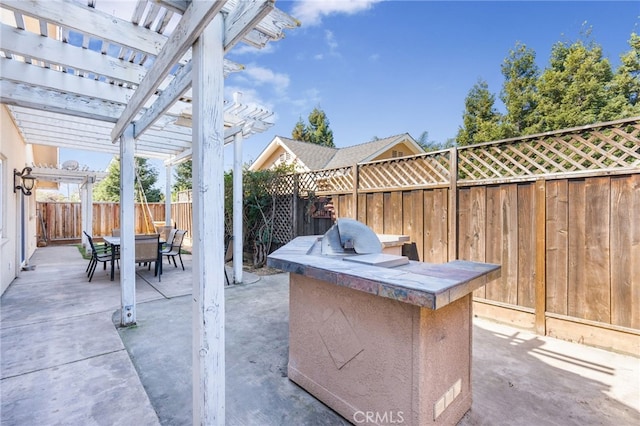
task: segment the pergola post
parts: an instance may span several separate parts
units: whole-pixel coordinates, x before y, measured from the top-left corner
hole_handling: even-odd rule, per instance
[[[241,283],[243,279],[243,194],[242,155],[243,131],[236,133],[234,140],[233,184],[233,235],[234,239],[233,246],[233,257],[234,283]]]
[[[171,214],[171,202],[172,204],[171,196],[172,166],[167,164],[166,169],[165,196],[165,226],[171,226],[172,221]]]
[[[88,240],[84,232],[92,236],[93,210],[93,204],[92,195],[93,183],[95,178],[91,177],[87,177],[87,178],[81,187],[80,197],[81,195],[82,226],[83,232],[81,237],[82,239],[82,244],[87,253],[91,253],[91,248],[88,242]]]
[[[86,181],[80,188],[80,194],[79,192],[80,197],[81,209],[81,227],[83,232],[81,234],[81,245],[85,250],[87,254],[91,252],[90,248],[86,246],[88,246],[88,240],[85,234],[85,231],[91,235],[87,228],[87,209],[86,192],[87,194],[86,187]]]
[[[120,138],[120,240],[120,274],[121,296],[121,326],[130,326],[136,324],[135,263],[135,224],[134,195],[135,169],[134,149],[135,143],[133,136],[133,125],[129,125]]]
[[[193,317],[193,365],[193,425],[225,425],[225,331],[224,266],[224,168],[223,150],[224,146],[223,87],[223,43],[224,26],[222,14],[217,14],[193,45],[193,107],[193,153],[192,157],[193,173],[193,298],[194,302]]]

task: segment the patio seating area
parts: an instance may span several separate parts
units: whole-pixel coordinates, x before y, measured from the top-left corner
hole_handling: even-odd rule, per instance
[[[178,267],[165,267],[161,283],[148,268],[136,269],[137,326],[118,330],[120,291],[119,280],[110,281],[109,271],[97,267],[92,282],[87,282],[85,261],[75,246],[52,246],[37,249],[30,262],[32,270],[22,272],[0,299],[1,377],[0,425],[49,424],[94,424],[191,425],[191,336],[192,330],[191,255],[183,255],[185,271]],[[473,407],[459,425],[570,425],[603,424],[630,425],[640,423],[640,359],[542,336],[475,317],[473,331]],[[245,271],[243,284],[225,287],[226,311],[226,424],[235,425],[335,425],[357,423],[356,419],[343,419],[287,378],[289,290],[287,273],[259,277]]]

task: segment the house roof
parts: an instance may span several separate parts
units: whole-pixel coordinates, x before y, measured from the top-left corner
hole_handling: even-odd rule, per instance
[[[326,164],[333,158],[338,151],[338,149],[319,145],[307,142],[299,141],[278,136],[278,139],[305,165],[311,170],[315,170],[325,168]]]
[[[413,145],[418,153],[423,151],[412,137],[407,133],[393,136],[343,148],[333,148],[287,138],[277,135],[253,164],[252,169],[261,167],[261,162],[276,149],[276,146],[280,145],[298,159],[299,162],[310,170],[315,170],[344,167],[359,163],[370,161],[385,151],[402,142]]]
[[[358,163],[370,161],[378,155],[397,144],[408,139],[414,143],[413,138],[407,133],[397,135],[360,144],[339,149],[331,159],[323,168],[336,168],[348,166]]]

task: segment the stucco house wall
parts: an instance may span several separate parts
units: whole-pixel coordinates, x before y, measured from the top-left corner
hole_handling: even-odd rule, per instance
[[[22,239],[21,212],[23,212],[25,220],[25,244],[26,260],[32,255],[37,246],[36,225],[36,201],[34,195],[26,197],[20,192],[13,193],[13,174],[14,168],[20,170],[33,162],[31,146],[24,143],[22,138],[4,105],[0,105],[0,201],[1,205],[0,230],[0,294],[4,293],[11,283],[21,273]],[[21,207],[24,201],[24,212]]]

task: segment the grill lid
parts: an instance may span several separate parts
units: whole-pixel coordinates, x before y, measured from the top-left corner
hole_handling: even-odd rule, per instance
[[[339,218],[336,222],[323,236],[321,242],[321,255],[367,254],[374,254],[382,252],[382,245],[378,237],[371,228],[356,220],[347,218]]]

